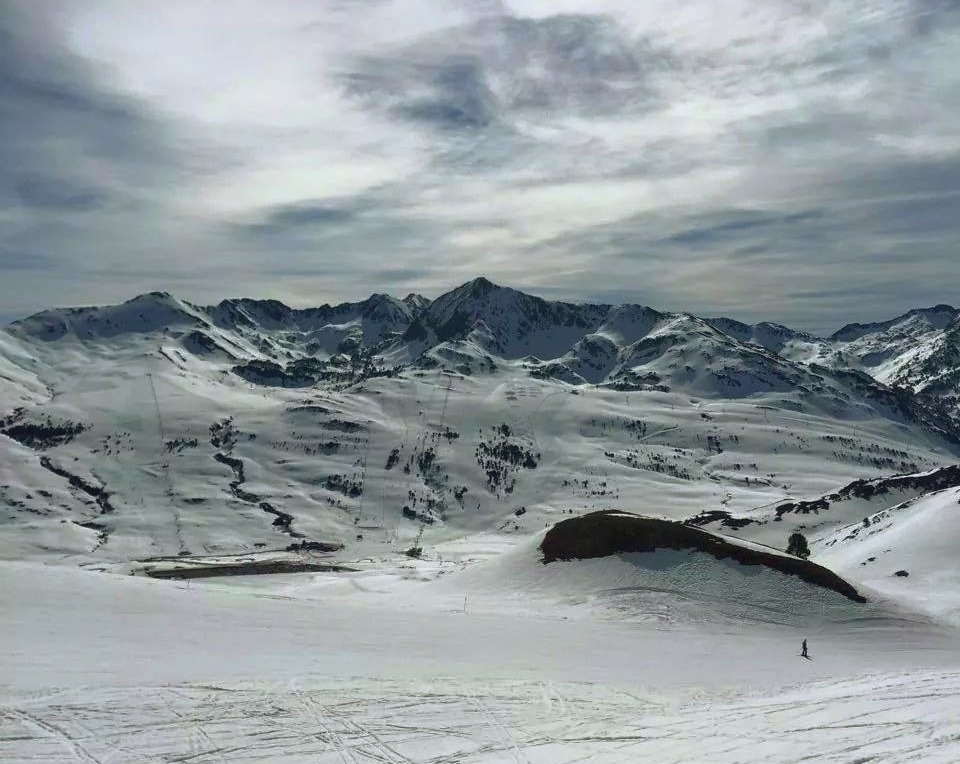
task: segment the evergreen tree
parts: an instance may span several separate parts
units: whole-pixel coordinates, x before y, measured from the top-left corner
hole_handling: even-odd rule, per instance
[[[786,552],[802,559],[807,559],[811,553],[806,539],[804,535],[798,532],[795,532],[790,535]]]

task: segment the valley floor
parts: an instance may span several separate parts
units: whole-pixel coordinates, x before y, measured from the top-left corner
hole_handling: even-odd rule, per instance
[[[803,631],[789,625],[631,622],[571,608],[555,611],[533,601],[526,616],[515,603],[498,613],[487,596],[478,612],[454,607],[449,581],[436,581],[428,566],[412,581],[381,574],[314,574],[244,585],[158,581],[28,563],[1,563],[0,573],[0,760],[15,762],[445,762],[863,762],[960,761],[960,640],[955,630],[918,617],[875,617],[808,624]],[[799,659],[799,641],[809,638],[813,661]]]

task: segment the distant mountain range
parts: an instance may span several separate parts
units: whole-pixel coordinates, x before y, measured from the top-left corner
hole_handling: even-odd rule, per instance
[[[848,325],[826,339],[768,322],[751,325],[728,318],[699,318],[689,314],[661,312],[638,305],[578,304],[546,300],[478,278],[432,300],[412,294],[402,300],[378,293],[360,302],[295,310],[275,300],[230,299],[213,306],[197,306],[163,292],[144,294],[118,306],[47,310],[8,326],[7,332],[26,341],[51,343],[66,339],[98,344],[156,333],[171,337],[182,350],[193,355],[235,361],[241,374],[270,383],[308,387],[323,370],[339,377],[344,366],[390,369],[407,366],[444,368],[466,374],[493,370],[501,362],[522,361],[532,376],[623,389],[685,389],[708,395],[743,396],[811,382],[809,374],[865,374],[885,386],[905,388],[931,402],[941,401],[955,410],[960,396],[960,310],[946,305],[914,310],[885,322]]]

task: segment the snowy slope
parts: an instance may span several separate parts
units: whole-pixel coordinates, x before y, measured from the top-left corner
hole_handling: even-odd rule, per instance
[[[117,306],[48,310],[8,326],[8,333],[32,343],[78,343],[95,352],[107,345],[142,341],[146,335],[159,335],[178,342],[172,343],[200,356],[218,352],[234,359],[258,359],[287,360],[305,357],[328,358],[340,352],[348,353],[362,347],[373,347],[389,336],[401,333],[425,307],[424,299],[413,295],[402,301],[387,295],[376,294],[364,301],[299,310],[271,300],[230,299],[208,307],[193,305],[162,291],[139,296]]]
[[[0,756],[4,761],[83,762],[204,761],[355,762],[554,762],[559,761],[778,762],[859,760],[953,762],[960,753],[956,709],[960,694],[957,636],[915,621],[863,619],[827,627],[810,623],[805,630],[774,625],[665,629],[663,625],[580,618],[489,612],[447,612],[426,596],[413,600],[356,590],[351,597],[308,599],[212,584],[192,586],[22,563],[0,563],[0,672]],[[802,636],[810,639],[813,661],[800,660],[795,653]]]
[[[960,542],[960,465],[917,473],[852,483],[839,490],[820,497],[765,506],[741,513],[709,512],[692,519],[693,523],[743,539],[775,545],[796,530],[804,534],[810,543],[811,559],[868,588],[938,618],[960,623],[960,571],[954,550]]]
[[[569,509],[614,508],[684,517],[712,507],[746,508],[795,496],[816,495],[852,479],[934,466],[954,460],[952,445],[930,429],[881,415],[866,401],[839,419],[791,391],[741,400],[699,399],[676,393],[577,389],[555,381],[524,378],[511,371],[475,377],[452,376],[437,370],[374,378],[348,390],[291,389],[251,384],[221,367],[191,359],[176,366],[160,347],[94,363],[64,354],[55,376],[56,397],[8,422],[0,446],[10,454],[32,445],[35,482],[14,481],[2,488],[8,525],[42,522],[37,513],[57,509],[48,522],[101,522],[109,533],[93,557],[114,560],[183,552],[210,553],[286,545],[300,539],[342,542],[358,557],[403,547],[423,521],[440,538],[500,528],[517,534],[536,530]],[[38,490],[66,492],[92,510],[82,515],[50,503]],[[95,493],[70,485],[70,476],[108,494],[114,511],[98,516]],[[293,518],[286,528],[273,525],[278,517],[260,507],[265,502]],[[79,560],[93,555],[93,544],[73,548]],[[28,548],[18,545],[3,554],[21,558]],[[529,510],[515,519],[518,506]]]
[[[821,343],[822,339],[810,334],[796,331],[783,325],[767,322],[751,325],[728,318],[717,318],[703,319],[709,324],[719,331],[742,342],[758,345],[772,352],[779,354],[787,349],[792,349],[803,344],[811,345]]]
[[[960,488],[954,487],[928,493],[867,515],[862,522],[847,525],[817,539],[813,551],[817,560],[844,574],[853,576],[885,595],[909,602],[936,616],[960,625],[960,562],[956,553],[960,540]]]

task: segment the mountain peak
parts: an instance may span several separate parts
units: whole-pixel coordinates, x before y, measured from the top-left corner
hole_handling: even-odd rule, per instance
[[[886,321],[870,323],[852,323],[843,327],[832,335],[830,339],[836,341],[852,341],[870,334],[884,332],[913,319],[920,319],[929,323],[932,328],[943,329],[960,315],[960,311],[950,305],[941,303],[930,307],[912,309],[901,315]]]
[[[461,296],[467,298],[481,299],[496,291],[507,289],[495,284],[485,277],[481,276],[462,284],[449,292],[448,294]]]
[[[167,291],[149,291],[135,296],[123,302],[121,305],[142,307],[151,306],[157,306],[181,308],[185,303]]]
[[[410,293],[401,301],[408,306],[414,316],[418,315],[429,306],[431,301],[427,298],[417,293]]]
[[[205,323],[200,309],[164,291],[156,291],[138,295],[120,304],[92,307],[51,309],[35,314],[12,325],[19,333],[46,341],[55,341],[67,336],[72,336],[80,340],[102,339],[130,333],[142,334],[156,332],[175,326],[197,326]]]

